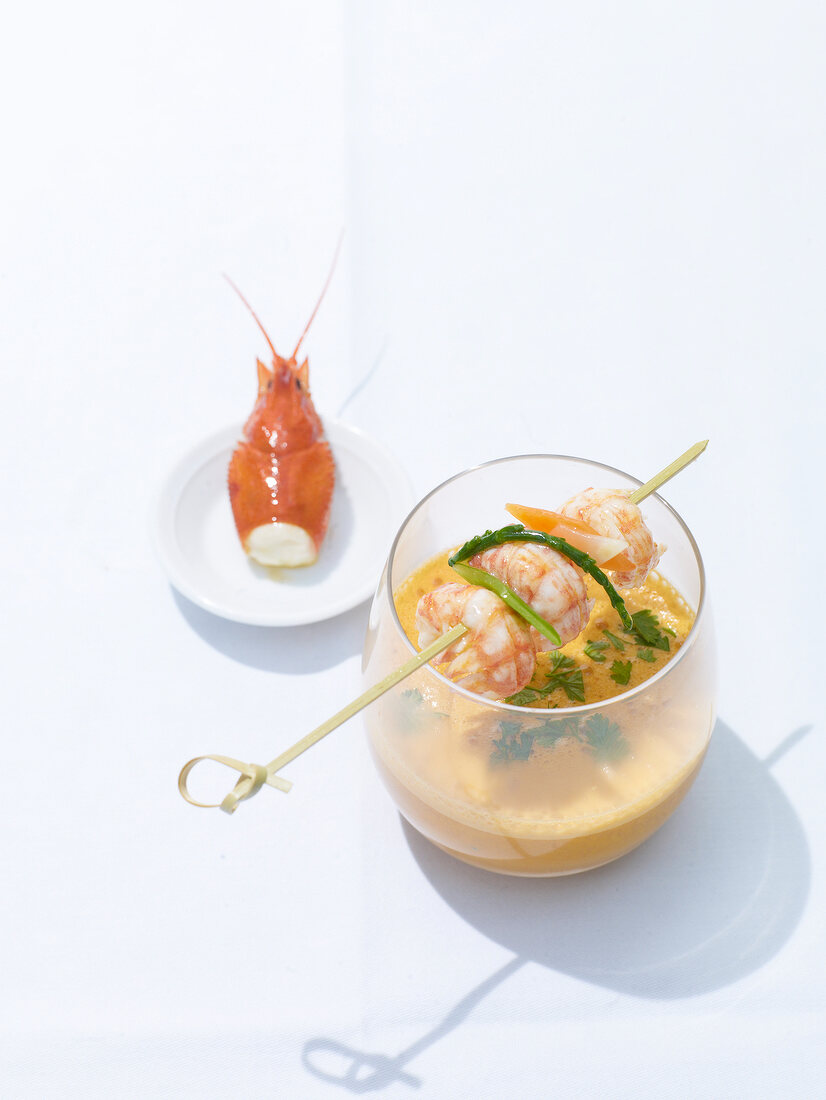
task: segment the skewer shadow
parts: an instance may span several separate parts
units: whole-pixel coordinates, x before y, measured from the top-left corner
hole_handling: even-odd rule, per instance
[[[231,659],[257,669],[295,674],[311,674],[334,667],[346,659],[361,653],[368,620],[369,604],[367,600],[349,611],[323,622],[289,627],[273,627],[248,625],[220,618],[199,607],[171,587],[171,593],[182,616],[195,633],[210,646]]]
[[[308,1073],[357,1093],[380,1090],[400,1080],[415,1088],[422,1082],[403,1068],[418,1054],[456,1029],[479,1001],[529,961],[580,980],[641,998],[676,999],[696,996],[726,986],[764,965],[787,942],[804,909],[810,885],[810,858],[807,840],[794,810],[769,769],[810,731],[810,726],[794,732],[764,761],[759,760],[728,726],[718,720],[704,767],[688,796],[671,819],[640,848],[612,864],[585,874],[548,879],[522,879],[492,874],[463,864],[441,852],[403,821],[405,839],[427,880],[462,920],[514,953],[514,958],[460,1000],[439,1025],[394,1057],[354,1050],[327,1038],[310,1039],[301,1054]]]
[[[526,960],[516,957],[474,988],[454,1006],[437,1026],[392,1058],[376,1053],[358,1051],[332,1040],[319,1038],[307,1041],[302,1052],[302,1060],[305,1068],[315,1076],[332,1083],[340,1085],[355,1093],[376,1091],[399,1081],[416,1088],[422,1085],[421,1079],[405,1071],[403,1067],[417,1055],[444,1037],[461,1024],[483,998],[524,965]],[[325,1068],[325,1059],[330,1068]]]

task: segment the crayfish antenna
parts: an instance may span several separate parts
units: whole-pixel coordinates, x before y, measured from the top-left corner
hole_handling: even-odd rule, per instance
[[[275,358],[279,359],[281,358],[276,351],[262,323],[242,293],[227,274],[223,273],[225,279],[236,293],[249,311],[263,334]]]
[[[330,269],[327,278],[315,307],[301,335],[292,355],[292,359],[296,358],[299,349],[314,319],[328,288],[333,276],[340,251],[344,235],[344,230],[339,237]]]

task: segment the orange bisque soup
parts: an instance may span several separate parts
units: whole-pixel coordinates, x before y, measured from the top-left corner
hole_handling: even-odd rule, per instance
[[[540,876],[567,874],[603,865],[633,849],[661,825],[684,796],[701,765],[710,733],[710,708],[703,661],[677,661],[671,676],[663,673],[679,653],[694,624],[695,612],[663,576],[654,570],[640,587],[621,591],[629,614],[643,612],[642,632],[626,632],[604,589],[589,577],[584,578],[594,606],[587,625],[576,638],[556,651],[538,654],[536,671],[527,688],[491,708],[480,706],[481,697],[457,688],[435,670],[423,669],[373,708],[367,724],[372,752],[383,779],[404,816],[431,842],[465,862],[501,873]],[[393,600],[399,626],[417,649],[416,610],[420,596],[448,582],[464,583],[447,562],[450,549],[421,564],[394,589]],[[614,699],[607,716],[599,708]]]

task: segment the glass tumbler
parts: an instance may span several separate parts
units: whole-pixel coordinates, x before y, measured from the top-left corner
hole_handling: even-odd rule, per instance
[[[700,552],[685,522],[655,493],[640,506],[657,541],[668,546],[657,568],[695,613],[694,624],[679,651],[648,681],[606,701],[542,711],[484,698],[453,683],[428,664],[369,706],[364,715],[372,755],[381,778],[403,816],[425,837],[455,858],[490,871],[526,876],[550,876],[584,871],[620,857],[649,837],[672,813],[699,772],[713,726],[716,670],[713,631]],[[425,496],[405,519],[394,541],[372,605],[363,657],[365,686],[377,682],[417,651],[401,627],[394,603],[395,589],[419,566],[489,528],[511,522],[503,510],[507,500],[551,508],[587,486],[635,490],[641,482],[617,469],[587,460],[558,454],[505,457],[456,475]]]

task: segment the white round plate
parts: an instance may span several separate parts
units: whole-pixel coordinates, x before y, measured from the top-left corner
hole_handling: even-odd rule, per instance
[[[324,419],[325,431],[336,461],[336,483],[328,530],[315,564],[306,567],[274,569],[258,565],[245,554],[238,537],[229,500],[227,473],[230,458],[242,432],[241,424],[222,430],[200,443],[180,461],[163,484],[155,510],[155,539],[161,561],[174,587],[191,601],[210,612],[233,621],[257,625],[286,626],[322,621],[348,610],[372,596],[398,526],[413,504],[413,493],[406,475],[394,458],[370,437],[343,423]]]

